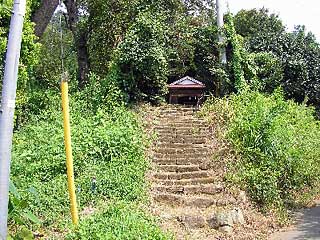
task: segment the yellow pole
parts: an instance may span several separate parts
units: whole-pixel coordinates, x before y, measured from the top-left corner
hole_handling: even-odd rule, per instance
[[[68,188],[70,199],[70,203],[72,219],[74,225],[78,225],[78,221],[79,219],[78,214],[76,197],[74,179],[73,159],[72,157],[71,136],[70,122],[69,109],[68,88],[68,82],[63,80],[61,83],[62,101],[63,114],[64,126],[64,137],[65,141],[66,159],[67,168],[68,184]]]

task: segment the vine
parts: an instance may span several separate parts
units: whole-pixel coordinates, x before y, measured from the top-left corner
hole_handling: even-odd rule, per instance
[[[232,66],[234,73],[235,81],[234,85],[237,92],[240,92],[248,88],[248,85],[245,79],[244,75],[244,70],[242,64],[244,61],[243,54],[245,50],[243,48],[241,36],[237,35],[235,29],[232,13],[231,15],[230,13],[226,15],[226,18],[225,31],[227,39],[230,43],[232,48]]]

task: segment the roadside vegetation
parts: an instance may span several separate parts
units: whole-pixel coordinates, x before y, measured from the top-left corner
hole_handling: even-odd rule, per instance
[[[308,203],[318,194],[320,166],[319,161],[320,153],[319,148],[320,122],[315,119],[314,109],[284,99],[282,91],[277,91],[269,96],[255,91],[247,91],[226,98],[209,100],[203,108],[203,112],[216,126],[222,140],[229,142],[231,148],[237,156],[238,161],[230,163],[230,172],[227,178],[232,182],[242,187],[257,204],[265,210],[272,208],[283,210]]]
[[[234,16],[226,13],[224,32],[228,64],[219,63],[219,50],[218,35],[222,30],[217,28],[214,6],[205,1],[149,0],[116,1],[94,0],[81,1],[65,0],[65,12],[55,11],[59,1],[32,0],[28,1],[22,44],[15,121],[14,146],[12,162],[9,213],[9,226],[12,239],[32,239],[36,236],[55,239],[119,239],[171,239],[169,235],[160,231],[155,220],[144,210],[147,204],[145,174],[149,166],[149,161],[144,155],[149,141],[144,134],[140,117],[130,109],[140,102],[161,103],[166,100],[167,84],[188,75],[202,81],[208,88],[206,94],[211,96],[204,106],[203,114],[209,117],[221,132],[221,138],[228,143],[238,159],[231,169],[229,180],[243,188],[262,210],[273,208],[286,212],[288,208],[307,201],[317,194],[320,172],[320,147],[319,112],[320,46],[313,34],[306,31],[305,26],[297,26],[293,32],[288,32],[278,16],[265,9],[242,10]],[[72,133],[76,188],[81,214],[81,223],[77,230],[73,229],[70,219],[67,187],[59,84],[62,72],[68,72],[71,98]],[[0,81],[3,76],[4,63],[12,0],[0,2]],[[64,49],[64,70],[61,66],[61,45]],[[42,12],[52,8],[52,15]],[[63,19],[61,27],[59,19],[63,14]]]
[[[148,140],[144,134],[139,117],[129,109],[121,99],[121,92],[116,88],[107,85],[103,88],[99,88],[94,84],[79,92],[74,94],[71,102],[73,149],[77,195],[81,219],[79,229],[73,232],[69,216],[69,199],[67,189],[63,132],[58,94],[50,97],[51,104],[40,112],[38,116],[31,116],[28,123],[15,134],[12,164],[12,176],[11,180],[15,187],[11,192],[11,200],[10,225],[14,239],[25,239],[22,235],[32,231],[49,238],[64,238],[67,234],[69,239],[98,239],[102,236],[106,239],[167,239],[155,224],[155,220],[150,217],[143,207],[147,200],[145,190],[146,190],[145,173],[149,165],[145,155]],[[104,106],[100,101],[95,105],[90,96],[97,98],[104,98]],[[99,85],[107,81],[99,79]],[[98,92],[102,89],[107,92]]]

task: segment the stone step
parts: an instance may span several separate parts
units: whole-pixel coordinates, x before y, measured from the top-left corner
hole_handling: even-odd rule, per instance
[[[176,137],[182,137],[189,136],[196,137],[194,136],[202,137],[206,136],[212,133],[207,129],[192,129],[184,130],[166,129],[160,129],[162,130],[157,130],[154,132],[159,138],[159,136]]]
[[[209,177],[213,174],[207,171],[194,171],[192,172],[185,172],[181,173],[169,172],[162,172],[154,173],[153,176],[155,179],[164,180],[181,180],[185,179],[204,178]]]
[[[162,107],[158,108],[159,112],[166,112],[171,111],[184,112],[195,111],[195,108],[193,107],[184,107],[178,106],[180,107],[173,106],[175,107],[169,106],[164,106],[166,107]]]
[[[223,185],[221,184],[201,184],[199,185],[182,185],[178,186],[174,185],[172,186],[156,185],[152,187],[152,190],[158,192],[162,192],[178,194],[184,194],[188,195],[197,194],[202,194],[213,195],[219,193],[221,193],[224,189]]]
[[[167,118],[176,116],[187,117],[194,117],[195,113],[192,111],[186,111],[182,112],[178,111],[160,111],[162,112],[158,112],[160,113],[156,115],[156,117],[161,118]]]
[[[205,144],[209,141],[208,140],[207,138],[196,138],[198,137],[190,138],[181,138],[165,137],[161,137],[161,139],[158,139],[158,143],[176,144]]]
[[[160,153],[166,155],[172,155],[189,154],[202,154],[208,153],[208,155],[211,151],[211,148],[207,147],[189,147],[187,148],[157,148],[153,149],[153,152],[156,153]]]
[[[166,158],[168,159],[163,159],[153,158],[152,162],[156,165],[159,166],[175,165],[177,165],[177,161],[176,159],[172,159]],[[183,165],[182,163],[181,165]]]
[[[208,124],[204,121],[196,119],[191,119],[187,122],[182,121],[166,122],[164,121],[154,125],[155,128],[159,128],[174,127],[202,127],[207,125]]]
[[[191,130],[193,129],[187,130],[176,130],[169,129],[165,130],[160,130],[155,131],[154,134],[159,137],[165,137],[163,136],[170,137],[191,137],[207,137],[209,133],[210,134],[213,134],[208,130],[201,129],[199,130]]]
[[[216,200],[214,198],[204,197],[190,197],[173,194],[163,193],[156,193],[153,198],[155,201],[167,204],[172,206],[174,205],[178,205],[191,206],[201,208],[206,208],[216,204]]]
[[[184,128],[212,128],[211,126],[207,126],[207,124],[206,123],[198,122],[189,122],[185,123],[167,122],[160,122],[160,123],[153,125],[154,129],[164,129],[173,128],[177,129]]]
[[[184,137],[162,137],[158,138],[158,143],[164,143],[173,144],[171,143],[178,144],[185,144],[183,143],[192,144],[205,144],[210,143],[209,134],[208,136],[204,138],[204,137]]]
[[[197,148],[208,147],[208,145],[204,144],[200,143],[202,144],[193,143],[195,144],[191,143],[178,143],[180,142],[175,143],[159,142],[157,144],[156,142],[155,148]]]
[[[155,164],[160,165],[190,165],[199,164],[201,165],[207,162],[210,162],[210,159],[204,157],[200,158],[186,158],[169,157],[165,158],[154,158],[153,161]]]
[[[200,169],[199,165],[158,165],[157,168],[157,170],[167,172],[181,172],[179,173],[186,172],[199,171]]]
[[[169,158],[170,159],[184,159],[188,160],[199,159],[212,156],[207,152],[200,152],[192,153],[188,152],[186,153],[182,152],[166,154],[157,152],[153,152],[153,158],[157,160],[165,159]]]
[[[203,134],[193,134],[195,135],[187,134],[182,134],[179,136],[168,133],[166,134],[158,134],[157,139],[158,141],[163,142],[168,141],[166,140],[177,139],[175,140],[179,139],[180,141],[185,140],[201,140],[206,139],[211,136],[210,135],[202,133]]]
[[[154,182],[157,184],[159,184],[167,186],[171,186],[175,185],[179,186],[186,185],[191,185],[206,184],[213,183],[217,180],[213,177],[203,177],[199,178],[186,179],[176,180],[172,180],[154,179]]]
[[[209,131],[201,130],[191,131],[193,130],[188,131],[182,130],[184,131],[164,130],[166,131],[162,130],[160,131],[155,131],[154,133],[157,138],[161,140],[162,139],[166,137],[167,138],[183,138],[181,139],[190,138],[197,138],[195,137],[202,138],[207,138],[213,134]]]
[[[207,123],[206,120],[205,120],[194,115],[192,116],[188,115],[190,116],[184,116],[182,115],[183,119],[185,117],[189,117],[188,121],[180,120],[182,119],[177,119],[171,122],[166,122],[164,121],[161,123],[166,124],[172,124],[172,123],[176,124],[180,124],[197,123]],[[163,119],[164,118],[160,119],[163,120]]]
[[[174,116],[183,116],[194,117],[195,113],[192,111],[182,111],[184,112],[176,111],[160,111],[162,112],[158,112],[160,113],[155,116],[159,118],[164,118]]]
[[[220,207],[230,205],[235,205],[236,203],[236,199],[231,196],[225,195],[219,195],[218,197],[214,196],[205,196],[201,195],[197,196],[192,196],[166,193],[156,192],[154,193],[153,194],[153,199],[158,202],[164,203],[173,206],[182,206],[180,205],[187,206],[201,208],[207,208],[211,206],[218,206]]]
[[[196,121],[198,118],[190,114],[188,115],[179,115],[175,114],[177,115],[165,115],[167,116],[161,115],[157,116],[156,119],[160,122],[170,123],[177,122],[187,122]]]
[[[161,108],[161,107],[157,109],[162,113],[167,112],[173,111],[182,112],[196,111],[195,110],[195,108],[191,107],[169,107],[168,106]]]
[[[168,105],[164,106],[158,107],[158,110],[163,111],[169,110],[184,111],[190,111],[190,110],[194,111],[196,109],[192,106],[187,106],[181,105],[183,106],[179,105],[180,106],[172,105]]]
[[[201,125],[200,124],[198,125],[194,125],[180,126],[176,126],[172,125],[167,126],[161,125],[163,126],[158,126],[154,127],[154,129],[159,131],[164,130],[169,130],[176,131],[180,130],[181,131],[198,130],[210,130],[210,127]]]

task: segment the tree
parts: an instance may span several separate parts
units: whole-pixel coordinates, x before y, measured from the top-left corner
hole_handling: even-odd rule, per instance
[[[123,40],[129,27],[133,24],[140,8],[138,0],[134,0],[130,1],[126,0],[113,1],[93,0],[89,0],[87,5],[89,14],[87,24],[90,28],[90,32],[88,35],[88,49],[91,65],[91,70],[100,76],[104,76],[108,73],[110,61],[112,60],[114,50],[116,49]]]
[[[86,3],[80,2],[73,0],[64,0],[64,3],[67,9],[68,14],[67,15],[67,19],[68,25],[70,29],[73,34],[74,39],[74,43],[77,50],[78,72],[78,85],[81,89],[87,84],[90,68],[90,62],[88,48],[88,40],[89,28],[87,22],[87,16],[84,14],[81,15],[81,11],[85,11],[86,7]]]
[[[249,10],[241,10],[236,14],[234,19],[236,32],[244,38],[246,42],[246,46],[249,51],[258,52],[264,51],[269,53],[269,51],[281,53],[281,45],[282,37],[285,33],[285,27],[282,22],[277,15],[273,14],[269,14],[269,10],[264,8],[259,10],[255,9]]]
[[[62,21],[62,26],[60,26],[60,13],[56,13],[53,17],[46,30],[39,41],[41,45],[40,54],[41,59],[35,68],[35,72],[37,81],[37,87],[40,87],[44,89],[53,88],[59,88],[59,84],[58,84],[61,80],[61,75],[62,71],[61,66],[61,57],[63,58],[64,66],[64,70],[68,72],[69,77],[71,81],[75,80],[77,85],[77,54],[76,50],[74,46],[74,40],[73,35],[67,25],[65,21]],[[63,57],[61,54],[60,48],[61,44],[63,45]],[[62,42],[60,32],[62,28],[63,34]]]
[[[246,48],[251,52],[259,53],[264,52],[269,52],[279,59],[283,69],[283,78],[281,84],[287,97],[292,98],[299,102],[305,101],[306,97],[309,103],[319,107],[320,99],[318,88],[320,82],[320,47],[312,33],[306,33],[304,26],[297,26],[294,32],[290,33],[286,32],[284,26],[278,16],[271,14],[265,9],[258,10],[254,9],[249,11],[243,10],[238,13],[235,18],[235,24],[237,32],[244,37]]]
[[[26,105],[28,101],[28,94],[31,92],[30,87],[35,81],[34,74],[34,70],[39,61],[40,44],[36,42],[37,38],[34,33],[34,25],[31,21],[31,17],[32,7],[34,3],[33,1],[27,1],[27,11],[26,13],[23,31],[21,53],[19,65],[19,72],[18,81],[16,102],[15,121],[15,128],[19,127],[20,124],[25,121],[26,115],[24,110]],[[11,10],[13,5],[13,1],[3,1],[0,7],[0,59],[2,60],[0,64],[0,89],[2,83],[4,62],[4,58],[6,50],[7,44],[7,39],[11,14]]]
[[[34,25],[30,19],[31,11],[32,11],[31,7],[33,3],[32,1],[28,1],[27,11],[25,20],[22,39],[22,43],[19,74],[19,82],[18,86],[20,90],[24,91],[26,87],[27,83],[30,79],[34,68],[38,62],[38,57],[40,46],[36,41],[37,38],[34,33]],[[0,77],[2,80],[3,74],[3,62],[7,44],[7,39],[11,14],[10,10],[13,5],[13,1],[3,1],[0,8],[0,59],[2,60],[0,66]]]
[[[59,0],[41,0],[41,2],[37,8],[36,8],[32,14],[32,18],[31,19],[35,24],[35,35],[40,38],[41,38],[51,19],[53,15],[59,4]]]
[[[119,75],[118,80],[120,86],[129,97],[129,101],[135,101],[146,100],[155,103],[159,102],[166,93],[167,74],[168,68],[167,69],[166,42],[166,28],[161,14],[156,14],[150,11],[146,11],[140,13],[135,22],[129,29],[124,40],[119,46],[116,52],[114,63],[119,70]]]

